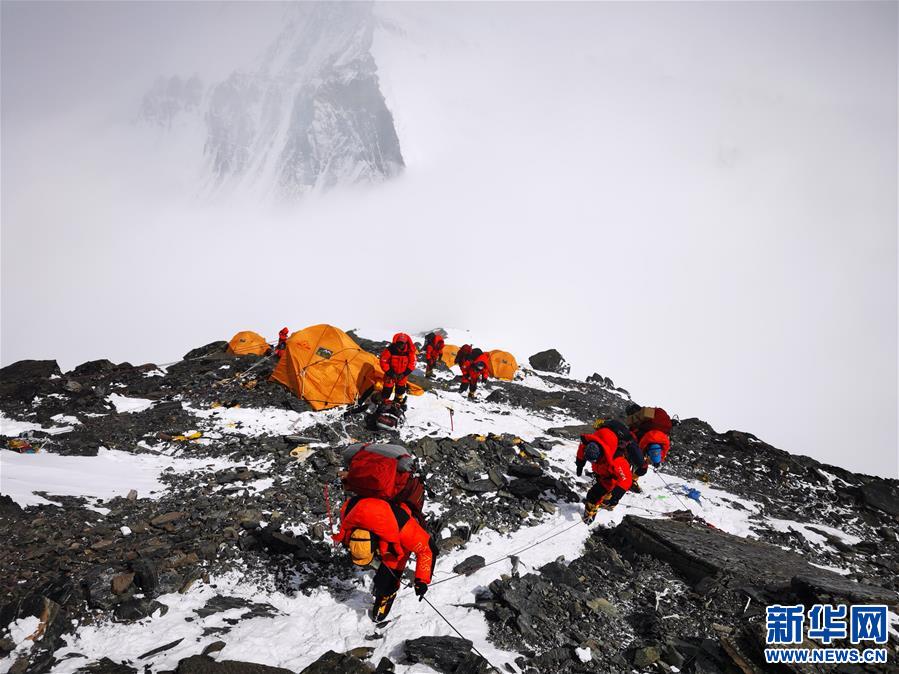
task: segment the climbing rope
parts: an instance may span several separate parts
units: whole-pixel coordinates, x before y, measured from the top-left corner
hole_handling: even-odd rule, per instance
[[[659,477],[668,490],[672,492],[676,498],[683,508],[687,510],[691,510],[680,498],[677,492],[671,489],[669,484],[664,478],[661,472],[657,471],[655,472]]]
[[[481,568],[485,568],[493,565],[510,558],[518,555],[566,532],[581,524],[583,522],[579,520],[569,526],[539,540],[520,549],[484,564]],[[432,586],[458,578],[467,575],[463,573],[458,573],[431,583]]]
[[[471,650],[483,659],[491,669],[499,674],[502,674],[501,670],[495,666],[478,650],[473,641],[466,638],[452,623],[425,595],[421,595],[420,599],[426,602],[431,609],[462,639],[472,643]],[[413,583],[404,583],[394,570],[384,565],[398,583],[407,587],[414,587]]]

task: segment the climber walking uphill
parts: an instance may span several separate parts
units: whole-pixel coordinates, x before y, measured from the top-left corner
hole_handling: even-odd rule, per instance
[[[436,549],[430,537],[412,515],[410,509],[404,504],[397,505],[380,498],[355,496],[344,503],[341,509],[339,532],[331,538],[347,547],[354,565],[367,568],[378,562],[373,585],[374,603],[369,617],[376,622],[384,620],[390,611],[400,586],[403,572],[411,555],[416,555],[414,593],[421,599],[427,591],[432,575],[436,558]]]
[[[389,346],[382,351],[380,358],[380,365],[385,375],[382,394],[383,401],[389,401],[395,390],[395,403],[403,407],[408,383],[408,377],[416,367],[417,353],[415,346],[410,336],[405,333],[397,333]]]
[[[670,449],[670,434],[674,423],[666,411],[658,407],[642,407],[638,405],[631,405],[626,410],[627,416],[626,421],[638,444],[640,451],[631,462],[635,475],[641,476],[646,474],[650,463],[657,470],[665,460]]]
[[[279,332],[277,344],[275,348],[275,354],[276,358],[280,358],[286,349],[286,344],[288,337],[289,331],[287,327],[283,327]]]
[[[406,448],[398,444],[354,443],[341,452],[345,469],[339,473],[344,489],[359,496],[381,498],[396,504],[405,504],[416,519],[423,524],[424,486],[420,478],[414,474],[416,463],[414,455]]]
[[[430,332],[425,337],[425,348],[426,370],[425,376],[430,379],[437,362],[442,358],[445,342],[444,337],[438,333]]]
[[[577,476],[581,475],[586,464],[589,460],[596,481],[586,494],[583,521],[588,524],[592,523],[600,507],[612,510],[631,486],[632,476],[629,462],[623,455],[618,454],[619,438],[613,430],[604,425],[590,434],[581,436],[581,440],[576,457]]]
[[[486,382],[488,378],[489,366],[489,355],[478,348],[473,348],[468,355],[467,359],[460,364],[462,372],[462,378],[459,393],[463,393],[468,389],[468,398],[474,400],[477,386],[479,380]]]

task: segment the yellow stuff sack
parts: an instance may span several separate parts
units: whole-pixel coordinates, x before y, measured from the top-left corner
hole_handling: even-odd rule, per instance
[[[371,564],[374,558],[375,542],[371,532],[361,529],[354,529],[351,533],[348,546],[353,563],[358,566],[367,566]]]

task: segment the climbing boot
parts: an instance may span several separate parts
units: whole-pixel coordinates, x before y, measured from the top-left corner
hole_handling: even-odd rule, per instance
[[[395,590],[394,592],[388,595],[383,595],[375,596],[375,600],[372,609],[370,617],[375,622],[379,622],[385,619],[390,611],[397,594]]]
[[[629,491],[636,493],[643,493],[643,491],[639,484],[636,475],[632,479],[632,483],[629,489]]]
[[[475,391],[469,391],[468,396],[467,396],[469,400],[476,400],[476,395]]]
[[[594,520],[598,512],[599,504],[591,503],[585,503],[585,510],[582,519],[587,525],[591,524]]]

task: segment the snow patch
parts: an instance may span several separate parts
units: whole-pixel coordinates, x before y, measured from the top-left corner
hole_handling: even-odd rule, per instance
[[[218,469],[238,465],[222,459],[177,459],[163,456],[142,454],[136,455],[125,452],[100,448],[96,457],[65,456],[44,452],[36,454],[20,454],[8,451],[0,452],[0,488],[21,506],[56,504],[33,493],[38,490],[50,495],[79,496],[106,500],[118,496],[125,497],[132,488],[142,497],[159,498],[165,489],[158,477],[169,467],[180,472],[209,468]]]
[[[153,406],[157,402],[149,399],[134,398],[116,394],[111,394],[105,399],[115,406],[117,413],[135,413],[144,411]]]

